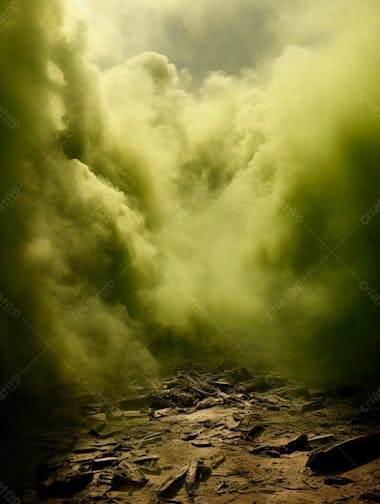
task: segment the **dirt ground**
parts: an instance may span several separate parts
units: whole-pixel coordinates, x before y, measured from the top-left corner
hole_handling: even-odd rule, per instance
[[[244,367],[216,373],[193,371],[180,372],[144,386],[131,387],[127,395],[112,402],[92,402],[90,397],[83,397],[70,414],[76,421],[60,422],[60,428],[52,421],[50,427],[33,435],[36,449],[30,454],[33,471],[26,475],[26,490],[22,503],[128,503],[135,504],[172,503],[217,504],[238,503],[365,503],[380,502],[380,444],[378,430],[379,406],[371,397],[371,388],[349,386],[314,389],[292,383],[277,376],[251,375]],[[68,412],[58,413],[62,420]]]

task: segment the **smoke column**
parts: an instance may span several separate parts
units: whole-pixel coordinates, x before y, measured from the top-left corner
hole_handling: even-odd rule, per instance
[[[0,126],[2,155],[0,224],[2,233],[0,311],[2,382],[20,374],[25,389],[43,390],[50,385],[85,375],[89,382],[113,386],[125,384],[132,375],[155,375],[166,357],[201,359],[209,351],[221,359],[264,361],[281,370],[319,380],[364,378],[378,373],[379,349],[377,330],[380,306],[379,226],[380,210],[380,92],[378,78],[380,12],[375,1],[318,2],[203,1],[192,7],[184,2],[110,1],[105,12],[100,1],[0,0]]]

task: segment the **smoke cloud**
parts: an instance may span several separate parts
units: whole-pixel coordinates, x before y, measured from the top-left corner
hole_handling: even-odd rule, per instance
[[[168,356],[204,360],[210,355],[247,363],[260,359],[285,371],[319,379],[355,379],[376,374],[379,363],[378,325],[380,297],[379,232],[380,95],[377,70],[380,14],[375,2],[304,2],[200,1],[196,6],[180,1],[138,1],[86,2],[0,0],[0,133],[2,153],[0,223],[2,233],[0,313],[2,382],[16,375],[19,385],[40,390],[53,383],[85,375],[86,382],[114,386],[126,383],[134,375],[154,376]]]

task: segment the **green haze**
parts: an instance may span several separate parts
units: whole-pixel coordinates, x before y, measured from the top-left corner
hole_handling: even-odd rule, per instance
[[[335,379],[354,380],[378,373],[380,347],[377,331],[380,309],[379,215],[380,211],[380,91],[379,83],[380,11],[373,1],[318,2],[202,2],[192,11],[185,2],[152,2],[111,1],[103,23],[100,3],[33,0],[0,0],[0,137],[2,155],[0,224],[2,233],[0,339],[3,383],[15,374],[22,374],[23,386],[38,389],[61,380],[70,381],[83,374],[90,383],[121,385],[134,374],[154,375],[168,356],[204,360],[210,352],[219,359],[249,362],[259,358],[283,371],[319,380]],[[148,11],[156,23],[150,33],[144,24]],[[123,20],[132,23],[123,35]]]

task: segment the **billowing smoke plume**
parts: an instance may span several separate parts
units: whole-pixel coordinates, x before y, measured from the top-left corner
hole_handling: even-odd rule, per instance
[[[1,184],[1,351],[3,382],[16,375],[38,388],[64,375],[68,380],[83,375],[91,382],[123,383],[133,374],[153,375],[167,356],[203,358],[209,351],[221,359],[263,359],[283,369],[325,379],[332,377],[354,378],[375,373],[379,363],[378,325],[380,309],[379,223],[380,201],[380,92],[377,66],[380,44],[377,2],[300,2],[204,1],[194,8],[183,2],[124,1],[107,3],[108,18],[99,3],[28,0],[0,0],[0,124],[2,159]]]

